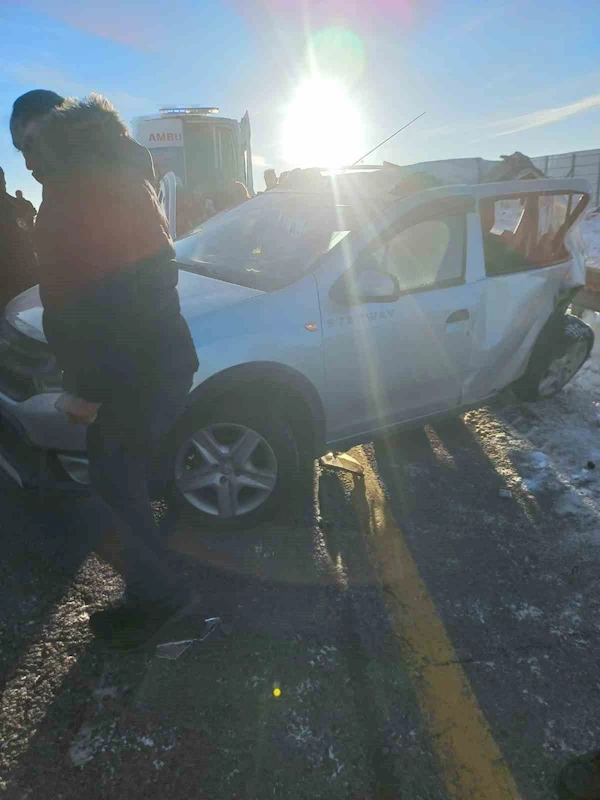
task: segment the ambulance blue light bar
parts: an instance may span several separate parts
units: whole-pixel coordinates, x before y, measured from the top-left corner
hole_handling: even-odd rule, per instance
[[[192,115],[197,115],[218,114],[220,109],[215,107],[168,107],[159,109],[161,114],[166,116],[171,115],[177,116]]]

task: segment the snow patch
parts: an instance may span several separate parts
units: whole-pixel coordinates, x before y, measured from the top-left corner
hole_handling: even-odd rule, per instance
[[[524,603],[518,608],[513,606],[512,609],[515,616],[520,622],[528,619],[537,620],[541,619],[544,615],[544,613],[540,608]]]
[[[507,444],[513,453],[512,459],[522,478],[518,490],[536,499],[544,495],[550,497],[556,516],[577,518],[578,524],[564,528],[569,538],[585,536],[600,544],[600,313],[585,312],[584,319],[595,331],[596,343],[589,360],[562,393],[550,400],[503,409],[499,414],[507,426]],[[599,253],[600,249],[600,216],[597,220]]]
[[[305,695],[314,693],[320,690],[321,686],[321,682],[318,680],[312,680],[308,678],[300,682],[300,684],[296,687],[295,691],[295,695],[301,700]]]
[[[337,648],[332,645],[323,645],[320,647],[312,647],[307,650],[311,657],[309,663],[313,667],[317,666],[324,667],[334,667],[337,662]]]
[[[322,747],[322,743],[312,730],[310,723],[310,719],[307,713],[299,713],[295,711],[291,711],[288,718],[287,732],[289,737],[297,747],[300,747],[313,767],[319,767],[323,762]]]
[[[584,242],[587,266],[600,268],[600,215],[592,212],[587,215],[580,225],[580,232]]]
[[[93,724],[85,723],[78,731],[69,749],[69,756],[74,766],[83,767],[101,753],[117,753],[125,750],[140,752],[153,748],[166,752],[170,750],[175,746],[173,729],[159,732],[162,741],[158,742],[146,735],[140,735],[130,730],[119,730],[117,726],[117,720],[99,720]]]
[[[334,780],[341,775],[345,768],[343,762],[341,762],[335,753],[333,746],[329,746],[328,753],[329,760],[333,762],[334,770],[330,777],[330,780]]]

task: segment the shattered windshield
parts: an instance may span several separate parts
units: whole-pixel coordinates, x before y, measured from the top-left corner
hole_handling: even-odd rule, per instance
[[[178,262],[190,270],[249,287],[269,291],[291,284],[302,276],[320,255],[327,252],[340,243],[356,225],[356,215],[351,207],[334,203],[329,197],[316,194],[273,192],[264,194],[210,220],[190,235],[180,240],[176,245]]]

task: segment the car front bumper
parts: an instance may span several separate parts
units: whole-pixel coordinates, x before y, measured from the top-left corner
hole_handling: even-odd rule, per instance
[[[0,392],[0,468],[22,487],[75,488],[85,485],[85,452],[86,446],[84,426],[70,424],[64,415],[54,408],[59,392],[34,395],[21,403]]]

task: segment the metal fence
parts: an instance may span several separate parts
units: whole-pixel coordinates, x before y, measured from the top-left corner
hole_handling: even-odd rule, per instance
[[[581,177],[586,178],[593,188],[592,197],[596,204],[600,204],[600,149],[582,151],[537,157],[532,159],[533,163],[549,177],[556,178]]]

